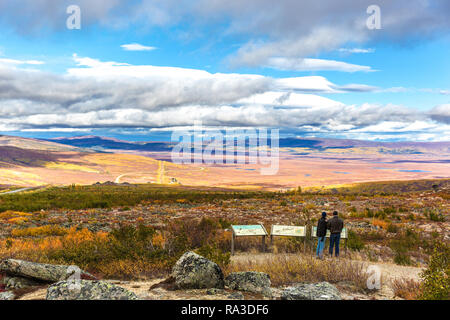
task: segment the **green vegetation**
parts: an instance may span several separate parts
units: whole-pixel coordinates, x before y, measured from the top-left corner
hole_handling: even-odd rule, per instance
[[[436,180],[430,179],[432,180],[421,180],[399,181],[389,181],[375,182],[359,183],[354,185],[339,187],[331,189],[324,188],[320,189],[314,188],[306,188],[302,193],[325,194],[348,194],[371,195],[396,195],[402,193],[420,192],[433,190],[435,192],[441,189],[443,185],[448,185],[450,179],[444,179]]]
[[[349,249],[360,251],[361,250],[364,248],[364,243],[360,236],[352,230],[349,230],[348,235],[348,242],[347,244]]]
[[[423,281],[422,281],[420,289],[421,293],[419,298],[425,300],[450,300],[450,247],[447,243],[437,242],[435,246],[428,265],[428,268],[422,272],[421,276]]]
[[[171,187],[171,188],[148,185],[112,186],[93,186],[84,186],[54,187],[42,190],[17,194],[11,194],[5,195],[0,198],[0,213],[9,210],[32,212],[44,209],[54,209],[59,208],[77,210],[77,209],[98,208],[108,208],[120,206],[124,207],[137,205],[144,201],[158,200],[162,201],[173,202],[183,199],[190,203],[205,202],[210,202],[214,200],[241,199],[249,198],[276,197],[277,193],[261,192],[229,191],[203,190],[189,188]]]

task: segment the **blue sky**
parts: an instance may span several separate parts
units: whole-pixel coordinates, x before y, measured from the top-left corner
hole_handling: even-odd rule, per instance
[[[379,1],[381,29],[369,30],[365,23],[370,16],[365,10],[374,1],[318,1],[281,1],[276,4],[268,0],[230,1],[120,1],[88,0],[54,2],[47,0],[37,2],[5,0],[0,5],[0,108],[0,133],[39,137],[86,134],[100,134],[138,140],[155,139],[176,128],[191,126],[198,119],[210,128],[249,127],[273,127],[291,135],[339,137],[376,140],[403,140],[450,141],[450,4],[446,1]],[[68,4],[78,4],[81,11],[81,30],[68,30],[66,26]],[[134,45],[134,51],[125,50],[125,45]]]

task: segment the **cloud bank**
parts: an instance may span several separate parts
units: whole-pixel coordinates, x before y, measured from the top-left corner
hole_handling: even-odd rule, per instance
[[[449,105],[439,106],[427,112],[420,112],[402,106],[369,104],[348,105],[322,95],[357,91],[370,92],[380,89],[360,84],[336,84],[320,76],[286,78],[276,79],[259,75],[210,73],[203,70],[168,67],[139,66],[115,62],[103,62],[96,59],[74,55],[75,66],[62,75],[20,68],[21,62],[0,65],[0,131],[27,130],[46,130],[52,128],[76,129],[125,127],[132,128],[166,128],[192,125],[197,120],[201,120],[205,126],[226,127],[269,127],[286,128],[311,132],[359,132],[392,130],[397,132],[421,131],[434,132],[442,138],[449,130]]]

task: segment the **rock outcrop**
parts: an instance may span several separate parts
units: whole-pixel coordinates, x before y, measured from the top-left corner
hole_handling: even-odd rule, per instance
[[[223,273],[219,266],[215,263],[193,252],[187,252],[179,259],[173,268],[171,277],[173,278],[177,289],[193,289],[216,288],[224,288],[224,278]]]
[[[41,282],[47,282],[51,283],[67,279],[75,272],[73,267],[62,265],[56,265],[36,263],[27,261],[12,259],[7,259],[0,262],[0,272],[5,273],[10,276],[13,276],[26,278]],[[80,271],[80,279],[95,279],[95,277],[84,271]]]
[[[225,285],[229,288],[233,290],[245,291],[260,294],[267,296],[271,296],[271,292],[270,288],[271,284],[270,278],[268,274],[260,272],[254,272],[250,271],[248,272],[238,272],[232,273],[226,277],[225,281]]]
[[[15,289],[19,289],[33,286],[37,286],[42,284],[38,282],[28,278],[12,276],[3,276],[1,280],[0,279],[0,283],[4,285],[6,289],[10,290]]]
[[[15,296],[12,292],[8,291],[4,292],[0,292],[0,301],[3,300],[14,300]]]
[[[287,288],[282,291],[281,296],[281,300],[341,300],[341,295],[336,287],[327,282],[320,282],[322,283],[308,284],[298,284]]]
[[[70,280],[68,281],[60,281],[50,286],[47,290],[46,300],[51,300],[138,300],[136,294],[114,284],[104,281],[92,281],[86,280],[74,281]]]

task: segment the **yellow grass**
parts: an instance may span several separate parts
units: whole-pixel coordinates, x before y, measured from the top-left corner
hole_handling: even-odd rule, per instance
[[[53,169],[70,170],[75,171],[79,171],[93,173],[99,173],[99,171],[88,167],[75,164],[71,163],[57,162],[46,162],[45,165],[46,168]]]
[[[0,183],[9,185],[24,186],[35,186],[42,185],[43,183],[40,176],[32,173],[21,171],[6,169],[0,169]]]
[[[293,255],[285,254],[277,254],[260,260],[251,258],[245,259],[237,259],[231,262],[226,269],[226,273],[245,271],[252,271],[263,272],[269,274],[271,279],[272,285],[277,286],[288,285],[299,282],[315,282],[326,281],[331,283],[350,282],[359,290],[365,290],[368,276],[364,269],[363,263],[342,259],[324,260],[320,260],[308,254],[297,254]]]

